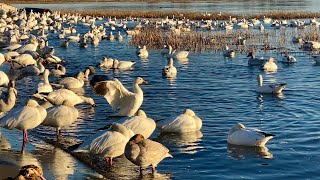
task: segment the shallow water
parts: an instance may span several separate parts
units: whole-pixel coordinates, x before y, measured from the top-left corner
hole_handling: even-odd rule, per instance
[[[206,2],[205,0],[202,2],[136,2],[132,3],[128,2],[101,2],[81,3],[51,4],[14,4],[14,6],[19,8],[28,7],[36,7],[53,9],[73,9],[82,10],[86,9],[95,10],[93,9],[102,10],[118,10],[153,11],[167,11],[190,12],[217,12],[240,13],[256,13],[272,11],[276,10],[295,11],[305,11],[318,12],[320,9],[320,1],[316,0],[296,0],[268,1],[255,0],[245,1],[244,0],[228,1],[227,2],[223,0],[215,2]]]
[[[131,85],[136,76],[140,76],[149,81],[149,85],[142,86],[144,93],[144,101],[141,108],[154,120],[160,120],[175,117],[187,108],[191,108],[203,121],[203,127],[201,132],[181,135],[161,134],[156,130],[151,138],[157,140],[169,148],[174,158],[166,159],[159,164],[157,178],[162,179],[206,179],[210,178],[229,179],[283,179],[287,178],[298,179],[314,179],[318,177],[320,157],[319,150],[320,134],[319,130],[320,120],[320,115],[318,106],[320,89],[318,88],[320,84],[318,76],[320,66],[315,65],[312,59],[305,53],[295,54],[298,62],[292,65],[278,63],[279,69],[277,73],[266,73],[255,67],[248,67],[246,54],[237,54],[235,59],[225,59],[221,53],[190,53],[188,60],[183,61],[175,60],[174,64],[178,71],[177,78],[172,80],[161,78],[161,69],[166,63],[166,58],[160,55],[160,50],[149,50],[149,59],[140,59],[135,56],[135,48],[127,45],[127,37],[122,42],[102,40],[97,48],[90,45],[87,49],[80,49],[77,44],[71,43],[69,49],[60,48],[55,34],[49,34],[49,44],[55,47],[56,55],[63,58],[69,75],[74,75],[80,70],[84,70],[87,66],[97,64],[104,56],[112,57],[122,60],[132,60],[136,62],[133,70],[116,72],[97,68],[96,74],[106,74],[119,79],[127,87],[132,90]],[[82,140],[94,133],[100,128],[110,124],[118,119],[107,117],[113,112],[104,98],[93,93],[91,87],[87,84],[84,89],[86,95],[94,98],[97,108],[91,108],[86,105],[77,106],[81,114],[80,118],[70,127],[62,131],[64,138]],[[229,128],[240,121],[249,127],[255,127],[277,135],[267,144],[267,148],[246,148],[227,145],[226,139]],[[59,179],[59,175],[52,173],[52,171],[65,172],[66,179],[83,178],[90,175],[81,171],[83,165],[76,163],[62,166],[55,164],[55,160],[61,160],[60,156],[49,158],[45,156],[36,158],[50,161],[46,168],[51,169],[44,175],[50,179]],[[133,179],[139,179],[138,168],[127,161],[124,157],[116,158],[113,167],[106,169],[106,178]],[[259,73],[263,75],[266,83],[287,83],[287,88],[281,96],[259,95],[254,91],[257,85],[256,77]],[[26,77],[16,82],[18,90],[18,98],[17,107],[21,107],[36,89],[36,85],[40,78],[36,77]],[[40,138],[54,138],[54,129],[40,127],[30,133]],[[15,157],[20,148],[21,138],[16,140],[9,155]],[[272,56],[279,60],[281,56],[276,52],[271,52],[266,53],[258,52],[258,56]],[[39,156],[47,151],[42,148],[38,149],[28,148]],[[78,24],[77,29],[81,34],[89,29]],[[20,131],[13,135],[1,129],[9,138],[13,136],[21,136]],[[299,46],[288,43],[295,51]],[[0,70],[7,70],[9,66],[1,66]],[[51,77],[50,82],[57,81]],[[35,144],[44,145],[41,141]],[[150,170],[145,176],[150,176]],[[69,171],[70,166],[74,168]]]

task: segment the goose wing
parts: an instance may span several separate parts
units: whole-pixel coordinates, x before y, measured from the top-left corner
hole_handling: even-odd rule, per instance
[[[112,106],[113,110],[126,108],[127,107],[132,107],[135,99],[135,94],[127,90],[119,80],[115,79],[114,81],[104,81],[96,83],[94,87],[94,91],[96,94],[104,96],[110,105]]]
[[[141,150],[140,155],[141,153],[141,158],[146,161],[152,162],[156,161],[156,163],[157,163],[163,159],[165,157],[173,157],[167,153],[169,153],[169,149],[166,148],[166,147],[159,143],[148,139],[146,139],[139,143],[139,145]]]
[[[255,128],[254,130],[250,129],[243,129],[234,132],[228,136],[228,142],[231,144],[239,145],[252,146],[256,146],[260,140],[264,139],[266,136],[262,133],[261,132],[263,131],[257,131]]]

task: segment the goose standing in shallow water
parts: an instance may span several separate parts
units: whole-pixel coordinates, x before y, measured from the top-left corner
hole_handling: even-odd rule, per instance
[[[175,66],[174,68],[173,62],[173,58],[169,58],[168,60],[168,64],[162,69],[162,75],[169,78],[175,77],[177,74],[177,70]]]
[[[286,84],[274,85],[263,85],[263,80],[262,75],[259,74],[257,77],[258,82],[258,86],[256,90],[256,92],[260,93],[269,94],[277,94],[281,93],[286,86]]]
[[[270,72],[274,72],[277,71],[278,67],[276,63],[275,62],[274,58],[270,57],[269,60],[262,65],[261,65],[260,69],[266,71]]]
[[[113,110],[119,110],[118,112],[112,115],[113,116],[133,116],[137,111],[140,107],[143,101],[143,92],[141,88],[138,86],[141,84],[146,84],[148,83],[141,78],[142,77],[137,77],[133,85],[134,92],[131,92],[126,89],[118,79],[113,80],[103,81],[96,83],[93,89],[96,94],[104,96],[107,101],[111,106]]]
[[[105,132],[99,132],[83,142],[74,152],[84,152],[94,154],[101,156],[103,156],[106,160],[109,166],[112,166],[112,159],[116,157],[120,156],[124,153],[126,145],[129,140],[134,134],[132,131],[123,125],[117,123],[113,123],[109,129],[111,129]]]
[[[161,132],[169,132],[182,133],[189,132],[198,131],[201,129],[202,125],[202,120],[194,114],[196,113],[190,109],[186,109],[184,112],[174,119],[170,119],[159,121],[157,123],[157,128],[160,129]]]
[[[166,148],[166,147],[159,143],[148,139],[146,139],[140,134],[135,134],[129,141],[126,145],[125,148],[125,157],[129,160],[134,164],[140,166],[140,174],[142,174],[142,168],[145,168],[149,166],[152,166],[152,172],[155,172],[155,170],[158,164],[165,158],[169,157],[173,158],[171,154],[169,154],[169,149]]]
[[[47,114],[46,110],[37,103],[37,101],[30,99],[23,108],[18,109],[15,111],[11,111],[5,116],[0,120],[0,127],[6,128],[12,130],[14,129],[23,130],[23,143],[21,152],[23,153],[25,149],[26,142],[28,142],[27,129],[32,129],[36,127],[42,123],[45,118]]]
[[[149,119],[143,110],[138,110],[136,116],[124,118],[116,122],[122,124],[125,126],[130,129],[136,134],[142,134],[145,138],[149,138],[154,131],[156,127],[156,124],[154,120],[150,118]]]
[[[79,116],[79,113],[77,109],[75,108],[73,103],[68,100],[66,100],[60,105],[54,106],[50,108],[47,109],[47,115],[43,122],[42,121],[41,125],[46,126],[55,127],[56,129],[56,134],[57,138],[59,137],[60,133],[60,129],[63,128],[70,126],[72,123],[76,121]]]
[[[274,135],[264,132],[258,129],[256,129],[246,128],[243,124],[239,123],[238,123],[232,127],[229,131],[228,137],[227,140],[229,144],[247,146],[264,146]]]

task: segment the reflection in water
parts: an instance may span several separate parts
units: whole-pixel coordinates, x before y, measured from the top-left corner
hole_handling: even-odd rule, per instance
[[[180,59],[176,59],[178,63],[179,61],[179,64],[183,65],[187,65],[189,63],[188,58],[182,58]]]
[[[11,145],[6,138],[4,134],[0,132],[0,150],[7,150],[11,148]]]
[[[189,154],[193,154],[197,153],[198,150],[204,148],[204,147],[199,145],[201,141],[201,139],[203,135],[201,131],[194,131],[196,132],[182,133],[177,134],[175,133],[162,133],[155,139],[160,142],[165,143],[169,142],[170,144],[174,144],[177,146],[175,150],[180,151],[178,152]]]
[[[266,159],[270,159],[274,157],[273,156],[269,151],[269,149],[265,146],[257,147],[259,146],[240,146],[228,144],[228,153],[233,157],[236,159],[240,160],[252,157],[262,158]]]
[[[282,102],[286,97],[283,93],[278,93],[280,94],[258,94],[257,97],[259,110],[262,111],[263,109],[263,105],[264,101],[270,102],[268,101],[276,100],[278,104],[281,104]]]

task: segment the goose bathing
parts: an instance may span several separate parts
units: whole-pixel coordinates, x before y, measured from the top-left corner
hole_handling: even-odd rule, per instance
[[[258,129],[248,128],[246,128],[243,124],[239,123],[238,123],[232,127],[229,131],[228,135],[227,140],[229,144],[247,146],[264,146],[274,135],[262,131]]]
[[[119,111],[111,116],[132,116],[135,114],[142,104],[143,100],[143,92],[141,88],[138,86],[141,84],[146,84],[148,83],[141,78],[142,77],[137,77],[135,81],[134,80],[133,88],[134,92],[131,92],[124,87],[121,82],[117,79],[113,80],[103,81],[96,83],[93,89],[96,94],[104,96],[107,101],[112,107],[113,110],[117,110]]]

